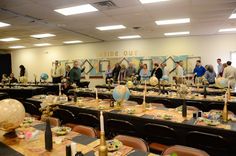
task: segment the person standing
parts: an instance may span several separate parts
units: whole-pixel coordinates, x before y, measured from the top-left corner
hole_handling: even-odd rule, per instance
[[[120,63],[116,63],[114,68],[112,72],[112,74],[114,81],[117,81],[118,79],[118,77],[121,67],[119,64]]]
[[[217,68],[217,75],[218,77],[222,77],[223,73],[223,63],[222,65],[221,60],[219,57],[217,60],[217,65],[218,63]]]
[[[70,72],[69,71],[70,82],[75,83],[78,87],[80,85],[80,81],[82,72],[86,69],[85,68],[81,69],[79,66],[79,62],[78,61],[74,61],[74,65]]]
[[[58,60],[56,60],[54,65],[51,70],[51,75],[53,83],[60,83],[61,81],[62,76],[63,78],[63,71],[61,65],[60,65]]]
[[[183,61],[178,61],[180,62],[176,62],[175,74],[176,76],[176,84],[183,83],[184,73],[183,65]]]
[[[65,69],[65,73],[64,78],[68,80],[70,79],[69,75],[70,77],[70,72],[71,68],[70,65],[66,65]]]
[[[137,72],[138,77],[137,78],[138,81],[142,80],[141,79],[140,73],[143,68],[143,63],[141,61],[139,64],[139,68]]]
[[[154,63],[154,69],[152,71],[151,76],[153,76],[157,77],[158,81],[159,80],[162,78],[163,74],[163,72],[161,68],[160,68],[158,63]]]
[[[127,72],[126,67],[123,63],[121,66],[121,67],[118,77],[118,81],[125,81],[126,80],[126,76]]]
[[[209,84],[214,84],[215,82],[216,74],[212,65],[207,65],[205,74],[204,75],[207,80]]]
[[[143,64],[143,68],[141,69],[140,74],[141,80],[148,80],[151,74],[147,67],[147,64]]]
[[[197,77],[201,77],[205,74],[206,70],[201,64],[201,60],[197,60],[196,63],[196,65],[193,72]]]
[[[105,73],[106,77],[106,85],[108,83],[108,79],[112,78],[113,77],[112,74],[113,71],[112,70],[110,64],[108,64],[107,69]]]
[[[129,67],[127,69],[127,73],[126,74],[127,78],[132,78],[130,77],[135,76],[136,72],[136,70],[133,65],[134,64],[130,62],[129,65]]]
[[[169,76],[169,69],[168,71],[166,63],[162,63],[161,66],[163,72],[163,76]]]
[[[224,70],[223,75],[224,78],[228,79],[230,87],[234,89],[235,88],[236,74],[236,68],[235,68],[231,66],[232,62],[231,61],[227,61],[227,66]]]
[[[19,66],[20,70],[20,77],[26,76],[26,70],[24,66],[25,65],[21,65]]]

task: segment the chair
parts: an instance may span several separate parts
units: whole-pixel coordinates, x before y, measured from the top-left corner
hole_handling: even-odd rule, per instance
[[[176,133],[174,129],[167,126],[158,124],[149,123],[145,125],[144,126],[144,132],[148,132],[145,135],[147,136],[145,137],[149,143],[150,150],[154,152],[160,153],[167,149],[169,146],[174,145],[178,142]]]
[[[115,139],[116,139],[120,141],[125,145],[144,152],[149,152],[149,148],[146,142],[146,141],[143,140],[143,139],[135,137],[123,135],[119,135],[114,138]]]
[[[95,129],[94,128],[82,125],[78,125],[76,126],[72,129],[72,130],[78,133],[89,136],[95,138],[97,137],[97,133]]]
[[[172,146],[166,149],[162,154],[162,156],[169,156],[173,153],[175,153],[179,156],[209,156],[206,152],[198,149],[184,146],[178,145],[174,145],[176,146]]]
[[[162,103],[165,107],[170,108],[175,108],[177,106],[175,102],[168,99],[161,99],[161,101],[157,103]]]
[[[194,106],[187,106],[187,110],[190,110],[196,112],[200,110],[196,107]]]
[[[61,109],[57,109],[53,111],[53,113],[52,117],[55,117],[59,119],[62,125],[64,125],[72,128],[76,125],[75,122],[75,116],[71,111],[64,109],[63,109],[59,108]]]
[[[166,108],[163,104],[159,103],[149,103],[153,106],[159,108]]]
[[[81,124],[79,125],[84,125],[89,126],[95,128],[99,128],[99,119],[94,115],[87,113],[78,113],[76,117],[76,123]]]
[[[53,126],[60,126],[60,120],[58,118],[52,117],[41,117],[41,121],[46,122],[47,119],[49,119],[50,124]]]
[[[204,150],[205,151],[211,155],[217,156],[228,155],[229,149],[229,145],[225,139],[222,136],[213,134],[200,132],[196,131],[192,131],[187,134],[187,144],[188,146]]]
[[[113,137],[117,135],[126,135],[135,136],[136,134],[136,130],[134,126],[134,125],[127,121],[123,120],[112,119],[108,119],[106,123],[108,128],[108,135],[111,137]]]
[[[38,119],[40,119],[40,117],[42,114],[43,113],[38,110],[40,109],[36,107],[33,103],[27,102],[23,102],[24,107],[26,112],[30,114],[32,115],[30,116],[33,116]]]
[[[196,107],[201,110],[204,111],[206,110],[206,106],[201,102],[197,101],[186,101],[186,103],[188,106],[192,106]]]

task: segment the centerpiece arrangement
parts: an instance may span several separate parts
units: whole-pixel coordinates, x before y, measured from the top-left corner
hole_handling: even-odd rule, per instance
[[[177,90],[177,92],[180,98],[183,99],[182,112],[182,116],[185,117],[187,116],[187,107],[186,102],[185,98],[186,100],[186,96],[188,93],[188,89],[187,85],[183,84],[180,84],[180,85]]]
[[[119,86],[115,87],[112,94],[114,99],[115,99],[116,103],[116,105],[115,103],[117,109],[121,109],[124,102],[124,101],[129,99],[131,93],[130,92],[128,88],[124,85],[117,85]]]

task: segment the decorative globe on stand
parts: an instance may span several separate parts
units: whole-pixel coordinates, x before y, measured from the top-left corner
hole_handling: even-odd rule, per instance
[[[121,107],[124,101],[129,99],[130,95],[130,91],[129,90],[126,86],[122,85],[118,85],[118,86],[114,88],[113,93],[113,95],[112,93],[114,99],[115,99],[117,105],[116,105],[118,109],[121,109]]]
[[[132,81],[128,81],[126,84],[126,85],[128,88],[132,88],[134,84],[133,83]]]
[[[5,131],[8,132],[7,134],[11,135],[11,132],[14,136],[16,134],[12,133],[23,121],[25,116],[25,111],[24,107],[21,102],[18,101],[14,99],[5,99],[0,101],[0,129]]]
[[[149,81],[150,85],[152,86],[156,86],[158,84],[158,80],[157,77],[153,76],[152,76]]]
[[[46,81],[49,77],[47,73],[42,73],[40,77],[41,80]]]
[[[228,80],[226,78],[220,77],[216,79],[215,82],[216,86],[219,88],[224,88],[228,87]]]

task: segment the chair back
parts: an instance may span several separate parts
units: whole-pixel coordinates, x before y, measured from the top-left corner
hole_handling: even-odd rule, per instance
[[[26,112],[32,115],[34,115],[41,116],[42,114],[42,112],[40,112],[38,107],[34,104],[29,102],[23,102],[24,107]]]
[[[230,151],[229,149],[229,145],[225,139],[222,136],[213,134],[200,132],[196,131],[192,131],[187,134],[187,144],[188,146],[204,150],[205,151],[211,155],[217,156],[224,155],[228,155],[226,154]]]
[[[114,136],[122,134],[123,135],[128,135],[135,136],[137,132],[136,131],[135,126],[129,122],[124,120],[112,119],[108,119],[106,123],[108,128],[108,133],[110,137],[114,137]]]
[[[59,108],[59,109],[54,110],[53,113],[52,117],[55,117],[59,119],[61,123],[62,124],[71,123],[75,123],[75,116],[71,111],[64,109]]]
[[[168,145],[175,145],[178,141],[177,142],[177,137],[176,133],[174,129],[167,126],[158,124],[149,123],[145,125],[144,126],[144,132],[145,132],[149,133],[145,135],[148,137],[146,137],[149,142],[154,142],[163,144]]]
[[[96,130],[94,128],[87,126],[82,125],[79,125],[75,126],[72,130],[78,133],[89,136],[90,137],[96,138],[97,136]]]
[[[125,145],[144,152],[149,152],[149,148],[147,144],[143,139],[135,137],[123,135],[119,135],[114,138],[115,139],[116,139],[120,141]]]
[[[186,101],[187,106],[193,106],[203,111],[206,111],[206,107],[202,102],[198,101]]]
[[[95,115],[87,113],[78,113],[76,117],[76,123],[81,124],[79,125],[84,125],[89,126],[95,128],[99,128],[99,120]]]
[[[174,145],[176,146],[172,146],[166,149],[162,154],[162,156],[169,156],[174,153],[175,153],[179,156],[209,156],[209,154],[208,154],[204,151],[194,148],[184,146],[178,145]]]

